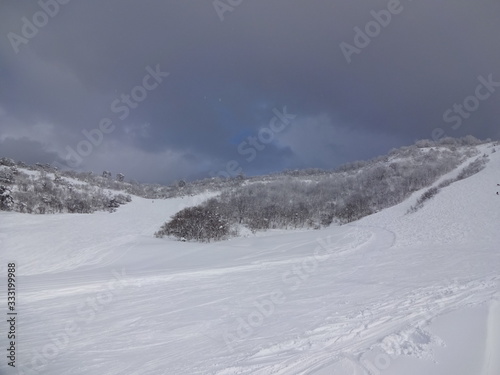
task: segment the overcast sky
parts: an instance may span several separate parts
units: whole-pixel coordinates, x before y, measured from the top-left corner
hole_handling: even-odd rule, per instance
[[[135,0],[40,0],[3,0],[0,4],[0,155],[31,163],[44,162],[99,173],[104,169],[144,182],[167,182],[240,172],[252,175],[292,168],[331,168],[346,162],[386,154],[391,148],[414,143],[418,139],[471,134],[479,138],[499,138],[500,104],[500,3],[496,0],[423,0],[419,1],[285,0]]]

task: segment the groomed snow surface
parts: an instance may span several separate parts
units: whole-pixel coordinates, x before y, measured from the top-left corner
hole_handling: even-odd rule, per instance
[[[490,155],[491,161],[481,173],[445,188],[416,213],[405,214],[422,191],[397,206],[345,226],[312,231],[271,231],[218,243],[202,244],[154,238],[153,233],[176,211],[204,200],[207,195],[154,201],[137,198],[114,213],[37,215],[0,212],[1,275],[5,280],[7,262],[17,263],[17,284],[16,369],[8,366],[5,354],[0,361],[0,374],[88,375],[273,374],[355,375],[417,375],[500,375],[500,246],[500,197],[496,195],[500,181],[500,152]],[[5,332],[1,337],[4,354],[8,343]],[[482,145],[480,151],[490,153],[492,149]],[[6,290],[2,286],[1,295],[4,302]]]

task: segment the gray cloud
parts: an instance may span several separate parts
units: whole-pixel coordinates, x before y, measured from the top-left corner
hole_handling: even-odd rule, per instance
[[[442,119],[445,111],[474,93],[480,76],[492,75],[500,83],[500,51],[498,47],[500,3],[483,0],[472,3],[464,0],[422,1],[401,1],[402,12],[393,15],[388,25],[348,63],[340,47],[342,41],[354,45],[355,27],[363,28],[374,18],[369,12],[387,9],[389,0],[355,4],[351,1],[245,0],[220,20],[211,1],[199,2],[173,1],[89,0],[59,5],[58,13],[15,53],[7,35],[10,31],[22,36],[22,17],[32,20],[41,5],[31,1],[1,2],[0,7],[0,140],[0,154],[26,160],[21,151],[8,147],[6,141],[38,142],[39,157],[26,148],[26,155],[42,159],[64,157],[68,146],[74,148],[85,138],[81,131],[98,128],[100,119],[108,116],[116,127],[82,162],[81,168],[122,170],[134,179],[168,182],[178,178],[200,177],[223,168],[228,160],[237,160],[247,175],[297,167],[334,167],[346,161],[371,157],[420,138],[430,138],[435,128],[441,128],[450,136],[474,135],[483,138],[500,136],[496,121],[500,116],[498,101],[500,92],[496,92],[455,129]],[[238,144],[267,125],[273,116],[273,109],[285,106],[299,118],[249,164],[237,151]],[[141,83],[148,67],[157,65],[171,74],[121,121],[110,108],[112,102]]]
[[[46,163],[50,164],[54,162],[64,162],[58,156],[56,152],[48,150],[44,145],[38,142],[29,139],[24,137],[19,139],[7,138],[0,141],[0,148],[2,155],[6,155],[11,158],[17,161],[21,161],[30,164],[41,163],[46,164]]]

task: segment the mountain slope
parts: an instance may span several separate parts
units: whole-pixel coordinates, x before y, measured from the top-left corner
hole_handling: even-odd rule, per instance
[[[445,188],[415,213],[407,214],[408,210],[426,189],[416,192],[403,203],[344,226],[331,226],[320,230],[270,231],[253,236],[216,243],[203,244],[154,239],[153,234],[165,219],[184,207],[192,206],[211,196],[206,195],[153,201],[136,197],[113,213],[42,215],[27,215],[11,212],[0,212],[1,267],[3,276],[8,262],[16,262],[18,281],[18,324],[17,369],[19,374],[83,375],[97,373],[105,375],[216,374],[356,374],[373,373],[437,374],[441,373],[496,375],[497,365],[491,355],[498,346],[498,336],[487,332],[498,325],[496,304],[488,305],[497,298],[500,277],[499,224],[500,200],[496,194],[500,168],[500,153],[493,153],[484,171]],[[465,355],[437,364],[427,360],[453,349],[454,340],[434,332],[446,331],[445,322],[451,322],[457,334],[467,330],[458,324],[470,313],[476,319],[477,337],[466,337],[461,347]],[[14,373],[3,360],[0,371]],[[490,145],[481,145],[480,151],[490,154]],[[458,168],[442,179],[450,178],[459,173]],[[455,372],[438,372],[449,365]]]

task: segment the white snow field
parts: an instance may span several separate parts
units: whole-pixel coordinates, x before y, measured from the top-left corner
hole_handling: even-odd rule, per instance
[[[0,212],[2,311],[6,311],[6,267],[8,262],[16,262],[17,283],[16,368],[7,365],[7,323],[2,323],[0,374],[88,375],[273,374],[356,375],[424,375],[500,375],[500,197],[496,195],[500,181],[500,152],[492,154],[485,170],[444,189],[414,214],[405,213],[423,192],[417,192],[405,202],[348,225],[308,231],[272,231],[216,243],[204,244],[154,238],[153,233],[176,211],[206,199],[201,196],[152,201],[135,197],[115,213],[36,215]],[[480,151],[490,153],[492,149],[482,145]]]

